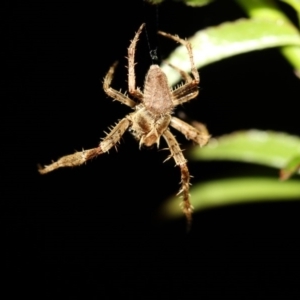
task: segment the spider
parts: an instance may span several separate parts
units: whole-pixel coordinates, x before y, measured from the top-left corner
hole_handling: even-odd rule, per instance
[[[192,77],[187,73],[172,65],[169,65],[180,73],[184,81],[182,85],[173,90],[169,88],[166,75],[158,65],[151,65],[149,70],[145,78],[144,88],[143,92],[136,86],[134,65],[135,67],[135,59],[136,45],[143,28],[146,24],[142,24],[136,33],[128,49],[128,92],[131,97],[118,91],[111,87],[111,83],[117,63],[113,64],[104,78],[103,89],[108,96],[132,108],[135,111],[122,118],[100,143],[98,147],[74,153],[74,154],[64,156],[49,165],[39,168],[39,173],[44,174],[61,167],[67,167],[78,166],[99,155],[107,152],[119,142],[126,130],[129,130],[139,142],[139,146],[151,146],[155,144],[159,147],[160,138],[163,137],[167,144],[170,154],[167,160],[173,157],[177,166],[179,166],[181,173],[181,188],[178,194],[182,194],[183,202],[182,200],[181,207],[187,219],[188,225],[191,225],[193,207],[190,202],[189,188],[190,182],[190,177],[186,160],[176,139],[169,129],[170,126],[182,133],[187,139],[192,140],[203,147],[208,141],[210,137],[205,126],[201,124],[196,128],[173,116],[172,115],[174,108],[180,104],[187,102],[195,98],[198,94],[199,74],[194,63],[192,49],[191,45],[188,41],[167,33],[159,31],[158,33],[179,43],[185,46],[188,52],[191,66]]]

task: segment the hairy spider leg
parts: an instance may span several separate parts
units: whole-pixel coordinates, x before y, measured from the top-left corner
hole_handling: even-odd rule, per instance
[[[185,81],[185,83],[173,91],[174,101],[174,105],[176,106],[183,103],[188,101],[194,98],[198,95],[198,86],[200,81],[200,77],[195,65],[193,57],[192,47],[189,41],[182,39],[178,37],[165,32],[159,31],[158,33],[163,36],[171,39],[181,44],[186,47],[189,56],[191,67],[191,71],[194,78],[190,76],[185,72],[181,70],[177,67],[170,64],[169,65],[173,68],[179,72]]]
[[[136,106],[138,104],[132,100],[128,97],[120,92],[112,88],[111,87],[110,85],[113,78],[113,75],[118,62],[115,62],[110,68],[104,79],[103,84],[103,88],[106,94],[110,97],[132,108]]]
[[[208,142],[210,138],[210,136],[206,127],[204,124],[200,123],[199,124],[198,128],[196,128],[176,117],[172,117],[171,119],[170,126],[171,126],[183,134],[188,140],[192,140],[202,147],[203,146],[205,146]]]
[[[178,194],[182,193],[183,200],[181,204],[181,207],[187,219],[188,230],[190,229],[192,221],[192,214],[193,208],[190,201],[189,189],[190,181],[190,176],[189,171],[187,166],[187,162],[177,141],[173,134],[168,130],[166,130],[163,135],[164,138],[168,145],[171,155],[166,159],[173,158],[177,166],[179,166],[181,171],[181,188]]]
[[[81,165],[91,159],[99,155],[109,151],[111,148],[117,144],[125,132],[131,124],[130,120],[126,118],[123,118],[100,143],[98,147],[74,153],[74,154],[64,156],[59,159],[51,164],[43,167],[39,166],[39,171],[41,174],[45,174],[62,167],[72,167]]]

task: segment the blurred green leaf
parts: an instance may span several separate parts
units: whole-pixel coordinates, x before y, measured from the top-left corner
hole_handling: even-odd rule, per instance
[[[289,23],[282,20],[277,22],[268,20],[243,19],[237,21],[224,23],[218,26],[205,29],[198,32],[188,40],[192,43],[194,59],[197,68],[199,68],[222,59],[250,51],[285,45],[295,45],[300,46],[300,35],[296,28]],[[170,63],[178,67],[184,71],[190,72],[190,63],[186,48],[181,45],[173,51],[162,66],[163,71],[165,72],[169,80],[170,85],[173,85],[180,80],[180,75],[165,63]]]
[[[296,10],[299,15],[300,13],[300,0],[282,0],[282,1],[287,3],[288,4]]]
[[[216,0],[175,0],[178,1],[183,2],[187,5],[197,7],[204,6]]]
[[[278,20],[282,20],[289,21],[288,17],[281,10],[278,4],[278,1],[272,0],[235,0],[235,1],[251,18],[260,19],[266,19],[276,21]]]
[[[284,133],[280,133],[267,131],[250,130],[248,131],[240,131],[229,134],[216,139],[212,139],[208,145],[202,148],[195,147],[189,153],[191,158],[197,160],[230,160],[254,163],[260,164],[280,169],[285,167],[293,157],[298,157],[300,154],[300,138],[295,136],[289,135]]]
[[[204,209],[228,205],[248,203],[284,200],[300,200],[300,183],[296,180],[291,180],[283,182],[272,178],[256,178],[250,177],[248,178],[236,178],[213,181],[194,185],[191,189],[191,200],[195,210],[198,211]],[[172,198],[165,202],[160,211],[163,217],[167,218],[184,217],[184,216],[179,206],[181,200],[178,196]]]
[[[290,24],[290,26],[293,26],[292,22],[288,18],[280,8],[275,1],[269,0],[236,0],[236,1],[252,19],[259,20],[267,20],[275,22],[285,22]],[[290,45],[286,44],[281,46],[279,50],[288,62],[293,66],[295,75],[300,78],[300,46]],[[299,18],[299,0],[287,0],[288,3],[293,6],[298,13],[298,20]]]

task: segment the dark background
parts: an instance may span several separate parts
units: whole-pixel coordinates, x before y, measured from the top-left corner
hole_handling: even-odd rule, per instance
[[[196,30],[245,17],[244,13],[232,2],[219,1],[205,8],[193,8],[169,1],[158,8],[158,19],[154,8],[136,0],[92,4],[69,1],[49,1],[10,3],[7,12],[6,30],[9,34],[4,62],[8,68],[4,82],[5,97],[2,103],[3,145],[2,168],[4,172],[1,215],[4,222],[2,239],[4,284],[8,289],[10,299],[20,296],[29,296],[41,299],[116,299],[120,298],[159,299],[224,299],[228,298],[251,299],[265,298],[275,294],[283,299],[299,295],[299,202],[247,205],[208,210],[195,214],[192,231],[186,235],[184,218],[168,222],[158,219],[157,211],[164,200],[177,192],[180,175],[173,162],[162,163],[168,154],[155,148],[140,151],[136,141],[126,132],[119,147],[79,168],[59,170],[44,176],[37,174],[37,166],[78,150],[95,147],[109,126],[130,112],[129,108],[108,98],[102,90],[102,80],[112,63],[120,60],[112,86],[127,91],[126,50],[140,24],[147,21],[149,38],[152,49],[158,46],[162,60],[176,46],[171,41],[155,37],[156,28],[184,37],[192,35]],[[216,136],[237,130],[254,128],[281,131],[299,135],[299,108],[300,81],[294,75],[292,69],[275,48],[238,56],[201,68],[200,97],[181,108],[192,119],[206,123],[212,135]],[[230,176],[260,175],[277,176],[277,170],[262,167],[235,163],[201,163],[189,162],[193,183]],[[143,32],[136,54],[138,86],[142,86],[145,74],[151,63],[146,36]],[[185,149],[192,144],[177,134],[178,139]],[[296,15],[286,6],[282,6],[294,20]]]

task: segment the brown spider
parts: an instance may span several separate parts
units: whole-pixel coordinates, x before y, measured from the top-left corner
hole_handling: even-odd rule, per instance
[[[129,129],[134,136],[139,142],[140,147],[143,145],[150,146],[156,143],[159,147],[160,137],[164,138],[171,153],[167,159],[173,157],[176,164],[180,167],[181,173],[181,188],[179,192],[183,194],[182,210],[186,216],[189,225],[191,224],[192,214],[192,207],[189,194],[190,177],[187,165],[187,161],[184,157],[176,139],[169,129],[169,125],[184,134],[187,139],[191,139],[201,146],[205,145],[208,141],[210,136],[205,126],[202,124],[196,128],[171,115],[176,106],[195,98],[198,94],[199,75],[194,63],[191,45],[188,41],[164,32],[159,31],[159,34],[169,38],[185,46],[188,52],[191,65],[191,71],[194,78],[185,72],[176,67],[171,65],[175,70],[179,72],[184,80],[185,83],[173,90],[169,88],[166,75],[158,65],[151,65],[145,79],[144,90],[143,92],[136,87],[134,65],[134,61],[137,41],[145,24],[142,24],[137,32],[128,49],[128,92],[136,101],[134,101],[126,95],[114,89],[110,86],[117,63],[113,64],[104,78],[103,89],[108,96],[134,109],[134,112],[129,114],[117,123],[107,136],[102,140],[97,148],[85,150],[70,155],[64,156],[51,164],[39,169],[41,175],[62,167],[78,166],[95,157],[108,151],[119,142],[125,131]]]

